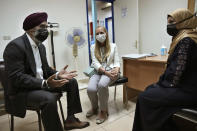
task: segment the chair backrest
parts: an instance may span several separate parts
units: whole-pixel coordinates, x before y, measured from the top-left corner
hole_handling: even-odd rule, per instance
[[[7,74],[5,70],[5,65],[4,64],[0,64],[0,78],[4,91],[4,98],[6,111],[8,112],[7,110],[8,108],[7,109],[9,100],[8,91],[8,81]]]

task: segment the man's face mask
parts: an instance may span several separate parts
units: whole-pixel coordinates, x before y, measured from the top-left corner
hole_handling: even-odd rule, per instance
[[[48,30],[46,28],[42,28],[37,30],[36,30],[34,35],[35,39],[39,41],[40,42],[42,42],[46,40],[49,34]]]
[[[96,40],[97,40],[101,43],[105,42],[106,38],[106,34],[104,33],[105,34],[100,34],[96,35]]]

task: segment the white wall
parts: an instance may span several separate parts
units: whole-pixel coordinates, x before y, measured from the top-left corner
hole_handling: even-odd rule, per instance
[[[138,53],[137,49],[136,51],[135,43],[138,38],[138,30],[137,32],[138,27],[137,10],[137,0],[116,0],[114,3],[114,12],[115,38],[115,43],[117,44],[119,53],[119,56],[121,56],[125,54],[134,53]],[[122,14],[123,9],[126,9],[125,15]]]
[[[168,50],[171,42],[171,37],[167,34],[166,30],[167,20],[167,14],[172,12],[173,11],[178,8],[187,8],[187,4],[188,0],[139,0],[139,22],[140,46],[140,52],[143,53],[148,53],[152,52],[158,54],[160,54],[160,49],[162,44],[166,45]]]
[[[74,60],[72,54],[72,49],[66,45],[65,35],[68,30],[73,27],[78,27],[82,28],[85,34],[85,38],[87,39],[86,14],[86,0],[0,0],[0,15],[1,19],[0,30],[1,28],[0,35],[0,58],[2,58],[4,48],[9,41],[10,40],[3,40],[3,36],[11,36],[11,40],[23,34],[24,32],[22,28],[22,23],[26,16],[30,14],[35,12],[44,11],[48,13],[48,21],[52,22],[56,22],[60,24],[58,31],[54,37],[54,44],[55,48],[56,62],[57,70],[61,69],[64,65],[68,64],[70,70],[74,69]],[[84,69],[88,67],[88,53],[87,40],[86,42],[86,46],[79,50],[78,62],[78,74],[79,74],[78,78],[80,79],[84,77],[83,73],[82,73]],[[50,42],[46,42],[47,52],[50,64],[52,65],[51,58],[50,53],[51,55],[50,48]]]
[[[115,22],[115,39],[118,46],[120,56],[124,54],[133,53],[135,53],[135,50],[133,49],[135,37],[139,38],[139,49],[140,53],[151,53],[151,52],[159,54],[161,45],[164,44],[169,48],[169,45],[171,41],[171,37],[166,33],[167,15],[169,13],[178,8],[187,8],[187,2],[188,0],[117,0],[114,2]],[[121,17],[121,13],[122,8],[127,8],[127,13],[125,17]],[[139,28],[137,32],[136,28]],[[136,11],[137,7],[139,9]],[[137,2],[138,1],[138,4],[136,4]],[[138,18],[135,17],[137,16]],[[140,36],[135,36],[138,35]]]

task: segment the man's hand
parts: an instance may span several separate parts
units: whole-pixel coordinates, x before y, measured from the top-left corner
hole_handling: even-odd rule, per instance
[[[54,88],[63,86],[65,83],[69,82],[70,81],[66,79],[56,80],[55,81],[56,74],[55,74],[51,76],[47,79],[47,83],[49,87]]]
[[[66,70],[68,66],[67,64],[58,74],[58,77],[61,79],[65,79],[69,80],[72,79],[72,78],[77,76],[76,71],[69,71],[71,72],[66,71]]]

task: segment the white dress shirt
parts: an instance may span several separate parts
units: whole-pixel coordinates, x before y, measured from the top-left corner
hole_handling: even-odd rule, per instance
[[[26,34],[27,36],[31,45],[34,57],[36,65],[36,78],[38,78],[43,79],[43,75],[42,64],[39,51],[38,46],[36,44],[26,32]]]

